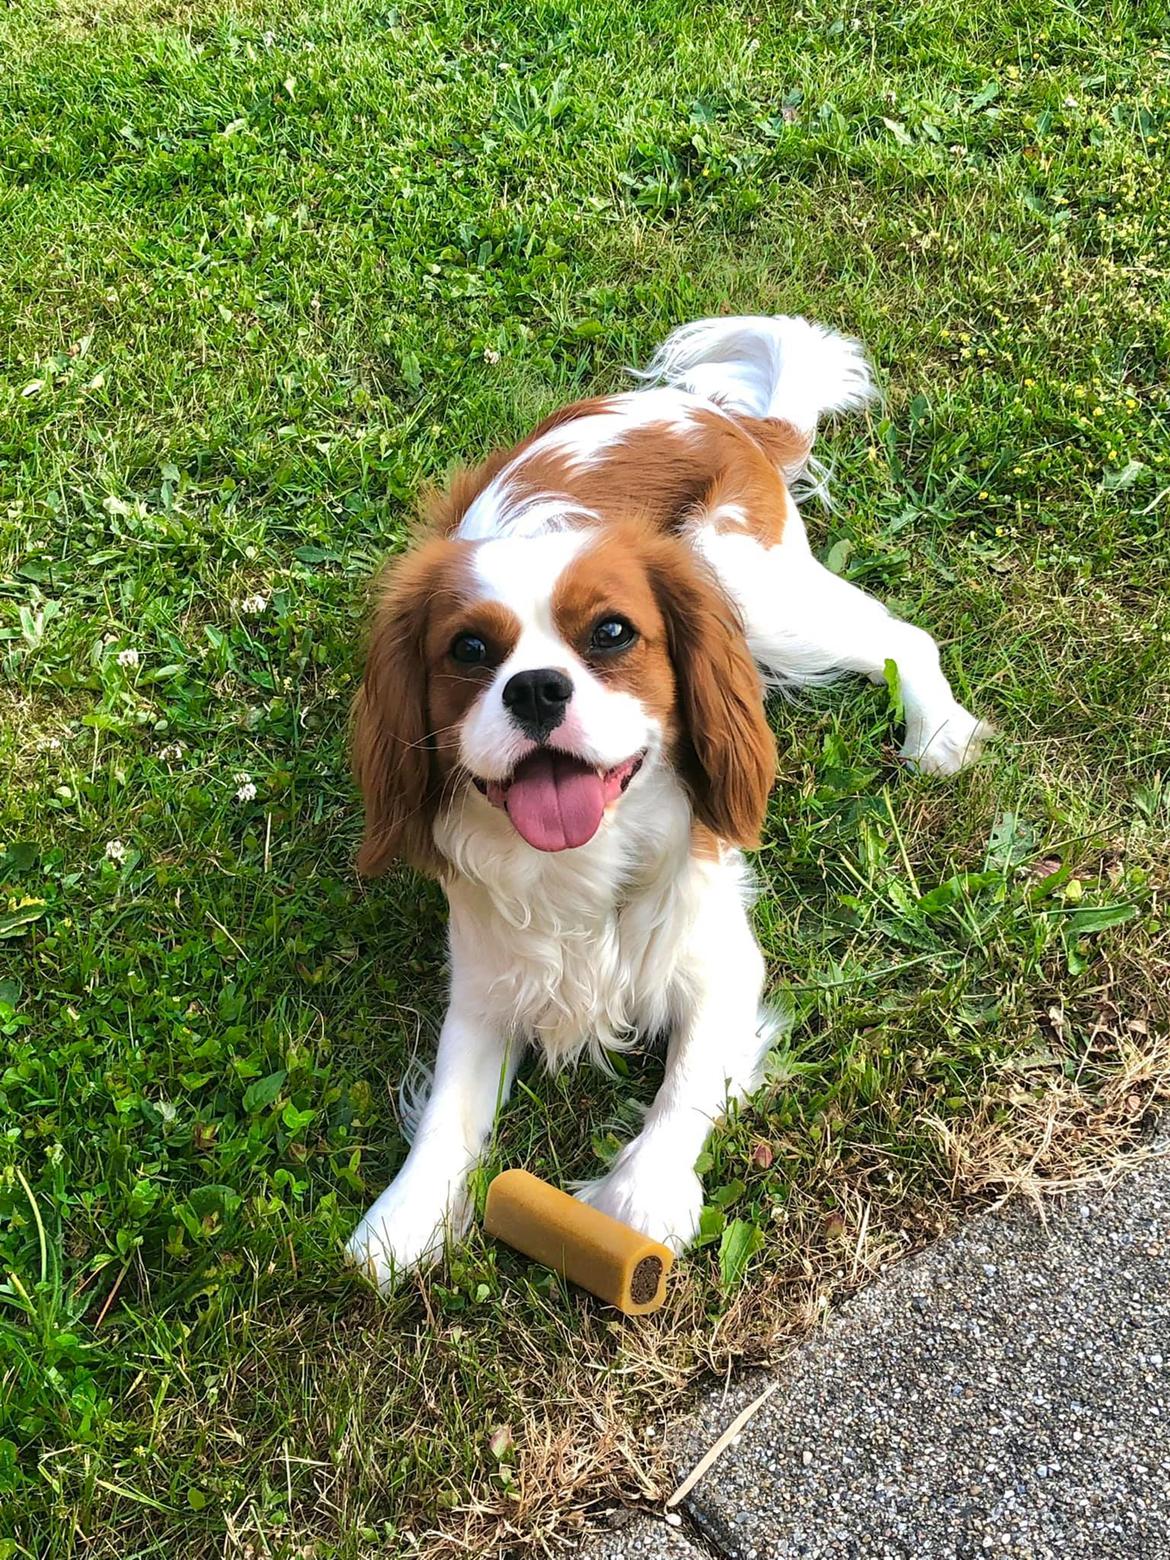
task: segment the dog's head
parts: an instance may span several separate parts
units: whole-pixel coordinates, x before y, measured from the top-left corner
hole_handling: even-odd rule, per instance
[[[501,809],[518,835],[538,852],[584,848],[620,809],[625,792],[658,765],[672,765],[688,795],[696,819],[730,844],[753,845],[758,839],[775,767],[775,745],[763,714],[759,679],[733,605],[684,541],[629,521],[595,530],[573,529],[477,542],[435,538],[390,564],[382,584],[355,714],[355,763],[366,806],[366,830],[358,861],[362,872],[377,873],[400,856],[427,870],[442,871],[433,831],[441,811],[457,805],[461,828],[474,828],[481,809]]]

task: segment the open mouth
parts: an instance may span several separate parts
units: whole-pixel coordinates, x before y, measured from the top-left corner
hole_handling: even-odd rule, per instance
[[[550,748],[539,748],[522,760],[507,781],[473,781],[493,805],[506,811],[517,832],[536,849],[552,852],[583,846],[597,833],[607,806],[621,796],[641,767],[645,757],[645,750],[607,770],[595,769],[576,756]]]

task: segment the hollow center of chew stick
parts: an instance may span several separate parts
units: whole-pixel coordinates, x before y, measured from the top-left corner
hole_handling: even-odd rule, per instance
[[[662,1272],[662,1262],[659,1257],[651,1255],[642,1259],[636,1266],[631,1277],[630,1286],[630,1293],[632,1301],[637,1304],[644,1304],[651,1300],[657,1292]]]

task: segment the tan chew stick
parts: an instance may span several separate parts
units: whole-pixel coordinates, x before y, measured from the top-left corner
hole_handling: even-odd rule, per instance
[[[581,1202],[523,1170],[513,1168],[498,1175],[488,1188],[485,1222],[487,1232],[629,1315],[644,1315],[659,1309],[665,1298],[666,1278],[675,1258],[670,1250],[599,1210]]]

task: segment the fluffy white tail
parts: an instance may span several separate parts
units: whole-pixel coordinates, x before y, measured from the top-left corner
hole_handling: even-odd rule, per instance
[[[640,377],[651,383],[662,383],[699,395],[728,409],[754,417],[783,419],[811,436],[822,413],[860,407],[874,393],[869,368],[860,344],[797,316],[746,316],[699,320],[673,331]]]

